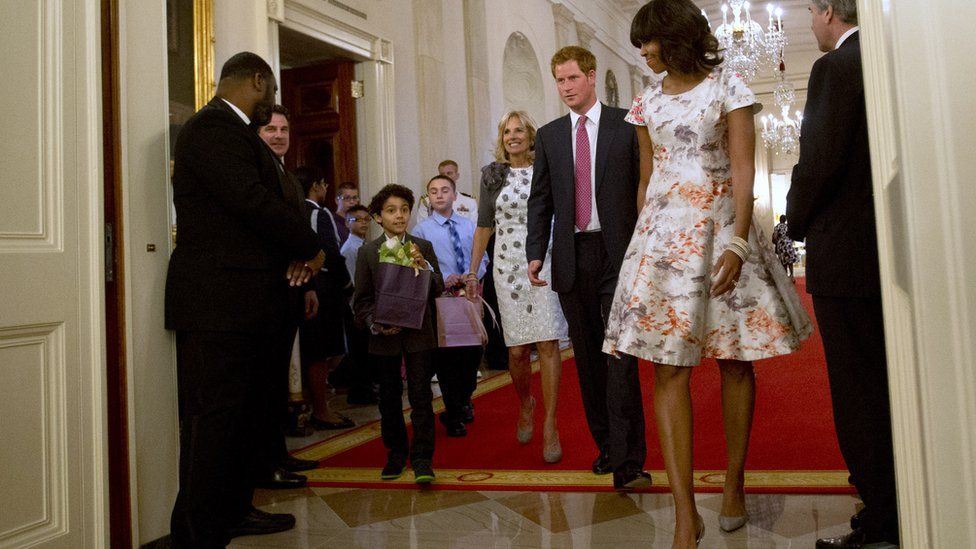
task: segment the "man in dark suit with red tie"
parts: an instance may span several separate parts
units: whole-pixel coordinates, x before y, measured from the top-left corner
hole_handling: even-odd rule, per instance
[[[793,171],[791,188],[787,198],[788,237],[807,242],[806,276],[824,346],[836,429],[840,448],[865,508],[851,519],[852,532],[842,537],[819,539],[816,548],[856,548],[879,542],[897,543],[899,539],[888,386],[871,172],[856,4],[855,0],[813,0],[810,5],[813,31],[824,54],[811,69],[801,135],[799,160]]]
[[[643,469],[646,453],[643,410],[636,358],[627,355],[615,359],[602,352],[605,327],[622,260],[636,223],[639,173],[638,143],[634,127],[624,121],[625,110],[602,105],[596,97],[596,61],[591,51],[573,45],[557,51],[550,64],[561,99],[572,111],[537,130],[531,194],[528,203],[528,233],[526,247],[530,283],[539,286],[549,283],[538,278],[552,236],[552,287],[559,297],[572,339],[586,419],[600,454],[591,466],[595,474],[613,473],[614,488],[622,491],[650,485],[651,478]]]
[[[180,426],[180,488],[172,515],[171,534],[174,547],[224,547],[233,536],[283,531],[294,526],[294,516],[261,512],[252,505],[254,484],[263,460],[262,435],[275,418],[274,376],[282,373],[275,366],[283,330],[288,329],[288,287],[305,283],[321,268],[324,257],[313,232],[301,214],[301,198],[285,181],[280,163],[254,129],[269,122],[277,84],[270,67],[256,54],[243,52],[231,57],[222,68],[216,96],[185,124],[176,141],[173,186],[178,229],[177,245],[170,260],[166,286],[166,327],[176,331]]]

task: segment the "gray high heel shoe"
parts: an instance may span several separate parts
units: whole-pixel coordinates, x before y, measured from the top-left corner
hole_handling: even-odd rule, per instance
[[[534,427],[534,415],[535,401],[534,397],[530,397],[531,403],[530,420],[527,427],[524,430],[521,426],[521,415],[517,424],[517,439],[520,444],[528,444],[532,439]]]
[[[718,519],[720,528],[723,531],[729,533],[741,528],[748,522],[748,515],[736,516],[730,517],[719,515]]]
[[[543,458],[546,463],[556,463],[560,461],[562,457],[562,451],[558,436],[556,432],[556,439],[554,444],[545,447],[543,451]]]

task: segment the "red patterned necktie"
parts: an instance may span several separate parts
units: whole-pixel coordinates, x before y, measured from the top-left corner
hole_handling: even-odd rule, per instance
[[[587,117],[580,116],[576,136],[575,183],[575,217],[576,227],[582,232],[590,223],[592,213],[591,208],[591,171],[590,144],[586,126]]]

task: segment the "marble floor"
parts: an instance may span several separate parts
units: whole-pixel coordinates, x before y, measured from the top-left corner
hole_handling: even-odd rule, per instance
[[[265,511],[294,513],[298,524],[293,530],[273,535],[236,538],[230,547],[338,548],[512,548],[671,547],[673,516],[670,494],[620,494],[604,492],[538,492],[315,488],[279,491],[258,490],[255,503]],[[812,548],[817,538],[849,532],[848,520],[861,504],[857,498],[845,495],[806,495],[752,494],[746,497],[750,521],[746,527],[729,535],[720,531],[717,523],[721,494],[698,494],[697,502],[707,525],[702,548]],[[378,419],[376,406],[349,407],[340,393],[329,404],[360,424]],[[299,449],[343,431],[320,431],[309,437],[288,439],[290,448]],[[502,373],[485,371],[484,381]]]
[[[348,547],[379,548],[592,548],[671,547],[673,516],[670,494],[630,494],[598,493],[356,489],[309,488],[285,491],[259,491],[255,503],[265,511],[294,513],[298,521],[295,530],[272,535],[236,538],[230,547],[344,548]],[[717,524],[721,494],[702,494],[696,497],[707,527],[701,548],[811,548],[817,538],[847,533],[849,519],[860,502],[852,496],[747,495],[747,506],[751,519],[746,527],[729,535],[720,531]]]

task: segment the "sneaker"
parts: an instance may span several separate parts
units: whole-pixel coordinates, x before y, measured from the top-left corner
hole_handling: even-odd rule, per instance
[[[429,484],[434,480],[435,475],[432,469],[430,460],[424,459],[412,461],[413,472],[414,470],[415,482],[418,484]]]
[[[383,468],[381,474],[381,480],[395,480],[399,478],[405,469],[406,463],[405,459],[397,455],[390,455],[385,466]]]

